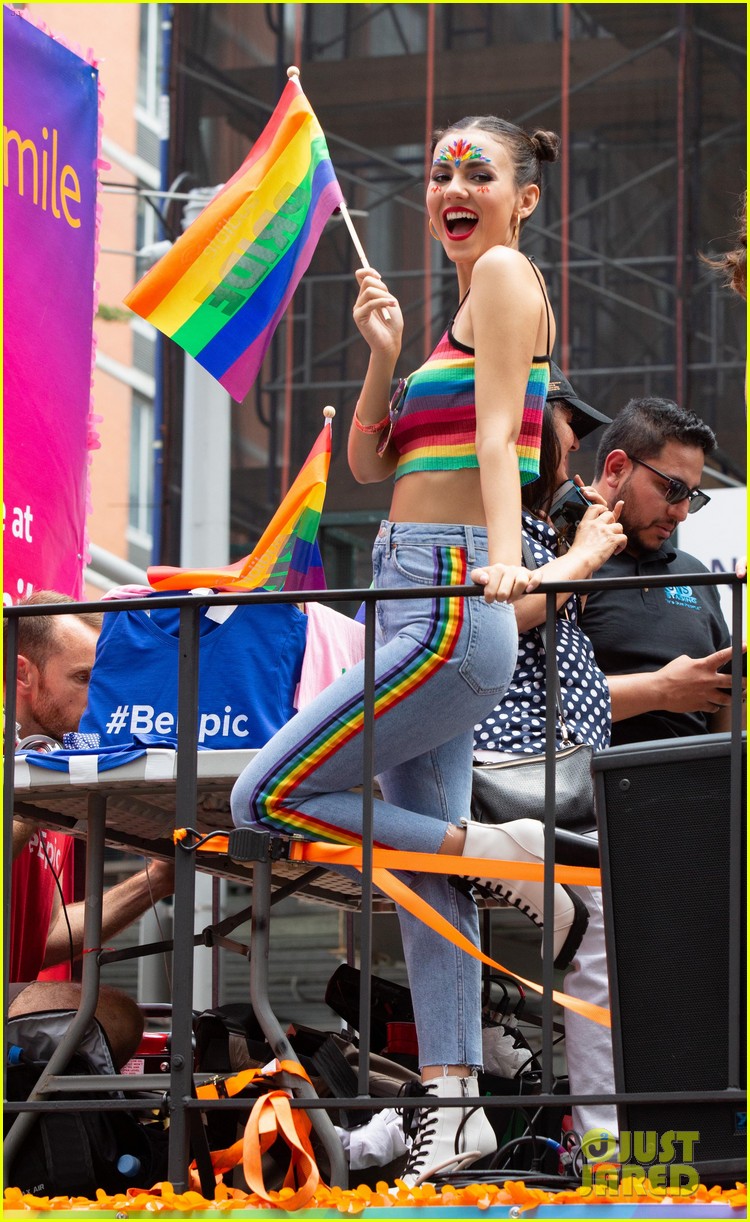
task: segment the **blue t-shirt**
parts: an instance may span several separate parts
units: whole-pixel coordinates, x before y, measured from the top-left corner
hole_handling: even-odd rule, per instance
[[[293,604],[244,604],[234,607],[226,618],[227,607],[200,608],[198,748],[257,748],[264,745],[295,713],[293,701],[300,676],[305,645],[307,617]],[[99,733],[102,746],[125,746],[140,736],[173,744],[177,730],[177,706],[179,609],[157,607],[159,595],[155,595],[153,612],[126,610],[105,613],[89,688],[88,703],[78,729],[83,733]]]

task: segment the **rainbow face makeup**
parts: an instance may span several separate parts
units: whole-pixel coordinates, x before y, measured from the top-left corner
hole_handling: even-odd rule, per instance
[[[436,165],[448,162],[458,168],[463,162],[474,161],[489,163],[492,159],[484,155],[481,148],[460,137],[442,151],[432,164]]]

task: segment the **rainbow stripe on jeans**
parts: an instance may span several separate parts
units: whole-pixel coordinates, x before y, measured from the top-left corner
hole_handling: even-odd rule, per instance
[[[258,816],[267,827],[288,834],[299,834],[312,839],[322,837],[335,843],[361,844],[361,836],[346,832],[294,807],[295,794],[313,773],[362,731],[364,722],[364,700],[361,692],[344,704],[335,708],[324,721],[294,747],[259,784],[254,806]],[[409,695],[431,679],[453,657],[464,623],[464,598],[433,599],[428,629],[421,642],[415,642],[412,651],[395,666],[382,674],[378,673],[378,654],[376,660],[374,715],[376,720],[406,700]],[[434,585],[465,585],[467,578],[467,563],[465,551],[457,547],[435,547]],[[404,732],[408,729],[408,707],[404,714]],[[325,698],[330,706],[330,689]]]

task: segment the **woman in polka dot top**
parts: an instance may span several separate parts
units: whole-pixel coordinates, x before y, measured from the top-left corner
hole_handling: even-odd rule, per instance
[[[570,548],[560,556],[560,537],[546,518],[555,490],[568,479],[568,456],[579,448],[579,438],[572,425],[573,409],[563,400],[547,403],[543,419],[541,478],[524,490],[522,520],[523,536],[538,568],[544,566],[548,581],[588,579],[613,554],[622,550],[627,542],[618,520],[620,507],[611,512],[593,488],[583,488],[584,495],[594,502],[581,519]],[[543,633],[538,630],[545,620],[545,595],[528,595],[515,607],[519,633],[518,655],[511,685],[492,713],[475,728],[475,758],[486,763],[508,753],[536,754],[544,752],[547,693]],[[608,746],[611,726],[609,693],[605,677],[596,664],[592,647],[579,625],[580,606],[577,596],[562,594],[557,597],[558,615],[556,628],[557,654],[564,718],[571,738],[599,749]],[[562,742],[562,729],[557,721],[558,748]]]
[[[524,538],[538,566],[544,565],[549,580],[587,579],[610,557],[627,544],[618,520],[621,504],[610,512],[592,488],[583,487],[584,496],[595,502],[584,514],[569,549],[559,556],[562,541],[546,519],[556,489],[569,478],[568,456],[578,448],[580,436],[600,422],[583,417],[563,399],[553,404],[549,396],[543,421],[541,477],[524,496],[522,524]],[[475,727],[475,760],[488,762],[508,755],[544,753],[547,692],[543,633],[538,630],[546,615],[544,596],[530,594],[517,605],[519,645],[515,671],[507,693],[486,720]],[[590,641],[579,626],[580,605],[577,596],[561,594],[557,599],[556,648],[564,719],[572,739],[601,750],[609,745],[611,723],[609,694],[606,678],[597,666]],[[581,1095],[615,1091],[610,1031],[566,1009],[565,1018],[567,1064],[571,1093]],[[589,910],[589,923],[564,984],[567,993],[605,1007],[609,1005],[608,983],[601,890],[597,888],[574,888]],[[573,1109],[573,1129],[581,1134],[594,1127],[617,1133],[617,1109],[606,1105],[582,1105]],[[558,719],[558,750],[562,738]]]

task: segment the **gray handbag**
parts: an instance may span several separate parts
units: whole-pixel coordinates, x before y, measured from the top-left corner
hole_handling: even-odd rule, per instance
[[[545,794],[545,755],[522,755],[493,763],[474,764],[472,775],[471,816],[476,822],[503,823],[524,818],[544,819]],[[555,827],[580,833],[596,830],[592,768],[593,747],[583,744],[575,744],[569,741],[555,756]]]
[[[531,755],[525,754],[491,763],[474,763],[472,775],[471,815],[475,821],[499,824],[525,818],[543,820],[545,800],[545,753]],[[556,715],[562,730],[563,747],[555,754],[555,827],[580,833],[596,830],[592,765],[593,748],[585,744],[577,744],[571,739],[563,715],[561,687],[556,673],[555,693]],[[524,539],[523,556],[526,567],[536,567],[533,557]]]

